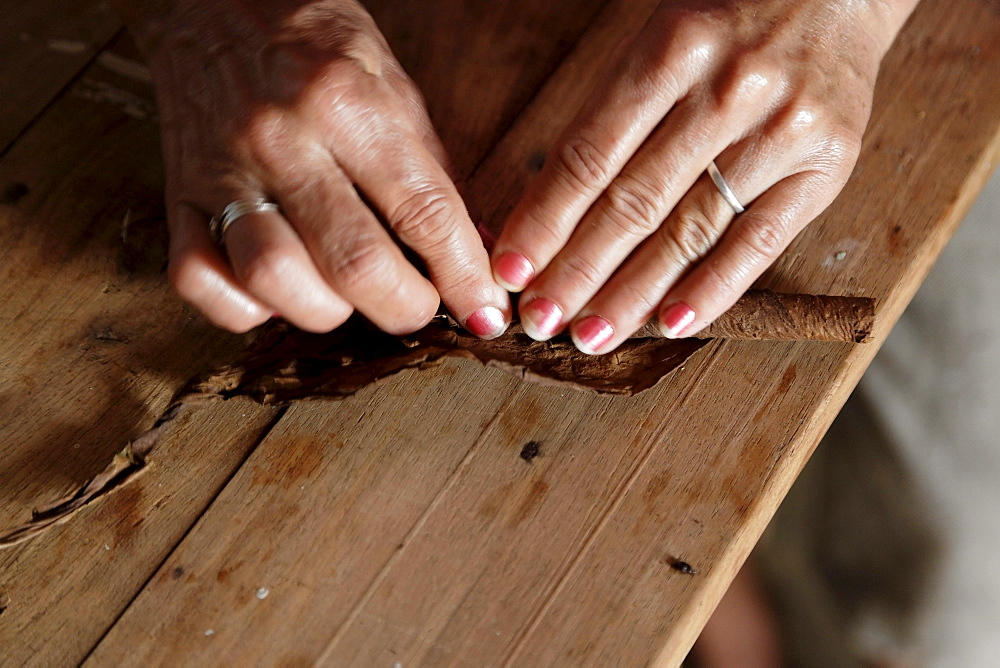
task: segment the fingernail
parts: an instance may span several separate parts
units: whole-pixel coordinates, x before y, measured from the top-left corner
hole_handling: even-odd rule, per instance
[[[556,334],[563,327],[563,311],[556,303],[544,298],[534,298],[525,307],[520,307],[519,312],[522,326],[526,334],[537,341],[547,340]]]
[[[661,321],[664,333],[667,338],[680,338],[684,332],[696,320],[696,313],[691,307],[683,303],[676,303],[663,312],[661,316]]]
[[[519,292],[524,289],[534,276],[534,268],[525,256],[518,253],[505,253],[494,262],[494,276],[498,284],[511,292]]]
[[[586,317],[575,324],[572,330],[574,342],[581,351],[588,354],[596,354],[614,336],[614,330],[612,325],[602,317],[594,315]]]
[[[490,306],[481,308],[468,317],[464,326],[477,337],[490,339],[498,337],[506,330],[507,324],[505,316],[499,309]]]

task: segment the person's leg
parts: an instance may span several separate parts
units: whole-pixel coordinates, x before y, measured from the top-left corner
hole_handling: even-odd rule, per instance
[[[737,575],[703,631],[689,657],[698,668],[731,668],[736,665],[745,668],[775,668],[783,664],[778,624],[752,561],[748,561]]]
[[[938,578],[920,630],[927,665],[992,665],[1000,654],[1000,413],[1000,171],[996,172],[862,381],[860,389],[870,400],[880,423],[895,436],[900,452],[927,491],[933,515],[943,533],[944,551]]]
[[[771,524],[755,554],[777,615],[788,661],[794,665],[817,666],[914,663],[921,665],[991,665],[1000,651],[1000,427],[1000,172],[996,173],[894,331]],[[771,642],[779,634],[753,622],[768,598],[744,584],[754,577],[741,575],[702,634],[693,656],[708,661],[731,656],[734,639],[742,639],[745,656],[772,656]]]

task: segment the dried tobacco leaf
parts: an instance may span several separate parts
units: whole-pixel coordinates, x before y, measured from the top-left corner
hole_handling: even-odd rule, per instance
[[[444,316],[413,335],[399,338],[383,333],[358,317],[331,334],[309,334],[282,324],[269,326],[239,361],[209,371],[188,382],[153,427],[122,450],[104,471],[71,495],[33,513],[30,523],[0,534],[0,548],[17,544],[65,521],[86,504],[133,479],[144,468],[147,456],[167,434],[171,422],[184,412],[205,403],[240,396],[248,396],[263,404],[282,404],[315,399],[342,399],[404,370],[429,368],[447,357],[470,358],[533,382],[609,394],[632,395],[650,388],[708,342],[700,339],[658,339],[658,327],[644,328],[637,338],[630,338],[611,354],[600,356],[583,355],[566,339],[538,343],[516,330],[489,342],[465,334]],[[864,298],[794,295],[752,291],[701,335],[749,339],[867,341],[874,321],[874,301]]]
[[[389,335],[358,319],[330,334],[311,334],[285,326],[276,326],[259,340],[240,361],[216,369],[191,382],[179,395],[179,401],[203,400],[212,397],[248,396],[263,404],[283,404],[298,400],[347,397],[367,386],[407,369],[429,367],[448,357],[470,358],[533,382],[627,396],[650,388],[707,342],[698,340],[634,339],[626,341],[615,353],[602,356],[583,355],[567,340],[537,342],[522,334],[509,334],[488,342],[456,330],[444,320],[436,320],[415,334],[403,338]]]

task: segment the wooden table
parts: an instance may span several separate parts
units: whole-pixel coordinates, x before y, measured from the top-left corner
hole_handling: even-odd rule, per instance
[[[235,399],[194,413],[174,426],[141,475],[34,541],[0,552],[0,664],[132,663],[397,665],[426,664],[675,664],[679,662],[879,345],[716,341],[654,389],[633,398],[610,398],[531,385],[470,362],[451,361],[423,373],[408,372],[342,402],[312,402],[274,409]],[[130,439],[148,427],[186,378],[241,349],[243,339],[214,330],[171,294],[164,277],[159,134],[148,75],[113,15],[88,0],[38,0],[8,6],[0,37],[0,319],[0,526],[12,526],[94,474]],[[837,203],[804,233],[761,283],[775,289],[874,296],[878,301],[877,341],[883,341],[991,170],[1000,147],[1000,14],[995,0],[924,0],[886,60],[860,165]],[[469,185],[469,199],[492,224],[502,219],[609,50],[649,14],[652,0],[558,2],[428,0],[368,3],[402,61],[425,92],[436,124]],[[540,443],[540,455],[529,462],[518,455],[529,440]]]

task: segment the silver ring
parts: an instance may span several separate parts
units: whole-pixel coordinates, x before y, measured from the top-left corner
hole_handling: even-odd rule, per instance
[[[707,172],[713,181],[720,193],[727,202],[734,210],[736,214],[740,214],[744,212],[745,208],[739,201],[735,194],[723,177],[717,167],[713,160],[707,168]]]
[[[216,243],[222,243],[225,234],[230,225],[243,216],[253,213],[276,211],[279,209],[278,204],[259,198],[255,200],[236,200],[227,205],[220,218],[212,217],[209,223],[209,231]]]

